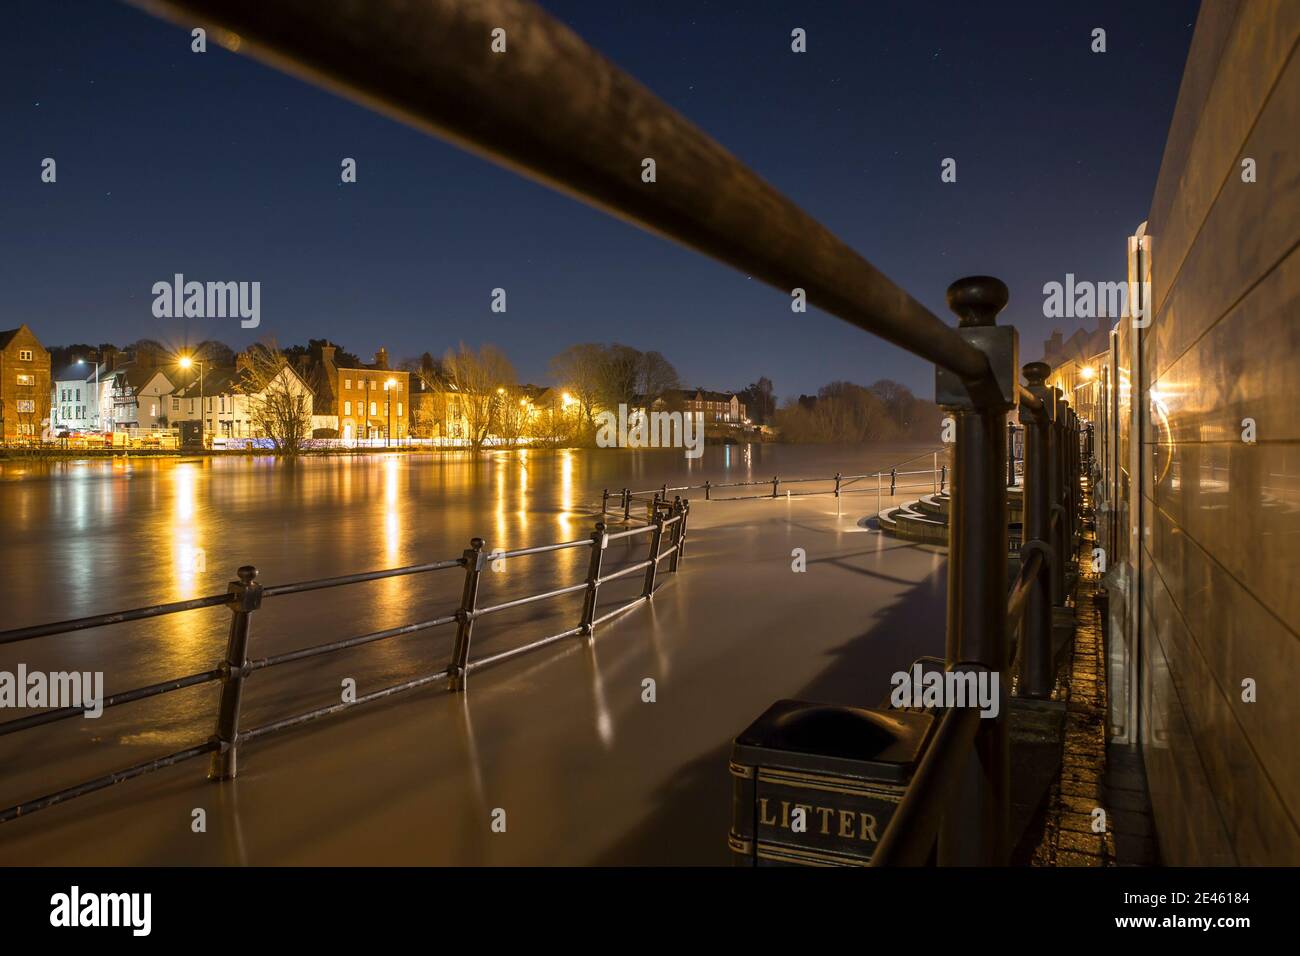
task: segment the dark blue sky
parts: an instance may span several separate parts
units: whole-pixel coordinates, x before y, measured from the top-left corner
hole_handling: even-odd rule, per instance
[[[188,32],[107,0],[8,0],[0,48],[0,329],[28,322],[46,344],[153,337],[176,347],[210,336],[240,346],[262,335],[286,344],[325,336],[366,357],[383,344],[395,358],[490,341],[506,349],[524,380],[545,381],[549,355],[577,340],[615,340],[668,355],[688,385],[737,389],[765,373],[784,397],[839,379],[895,378],[932,397],[932,372],[925,363],[817,311],[794,316],[787,295],[214,44],[204,56],[190,53]],[[1013,295],[1004,319],[1019,325],[1026,359],[1036,357],[1055,322],[1042,318],[1042,285],[1072,272],[1082,280],[1123,278],[1125,238],[1146,216],[1198,6],[1194,0],[1098,3],[759,2],[552,0],[543,5],[737,155],[941,316],[947,283],[971,272],[1001,276]],[[195,280],[261,280],[263,324],[254,332],[240,331],[237,320],[154,319],[150,287],[178,271]],[[359,183],[339,185],[340,160],[358,158]],[[807,29],[809,52],[790,53],[790,30]],[[958,159],[958,183],[940,183],[940,161]],[[1092,28],[1107,29],[1108,53],[1089,52]],[[509,312],[490,312],[490,290],[507,289]],[[57,159],[58,183],[40,183],[40,162]]]

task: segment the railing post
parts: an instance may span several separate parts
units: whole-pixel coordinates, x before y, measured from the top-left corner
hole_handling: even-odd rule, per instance
[[[626,486],[623,490],[623,520],[626,524],[630,519],[630,505],[631,499],[630,490]]]
[[[1066,512],[1067,520],[1065,526],[1067,530],[1067,551],[1073,551],[1074,532],[1073,482],[1070,447],[1071,439],[1071,416],[1072,410],[1069,406],[1068,400],[1065,400],[1062,422],[1062,475],[1063,483],[1062,488],[1063,502]]]
[[[947,480],[947,468],[946,463],[940,466],[940,489],[939,487],[940,494],[946,492]]]
[[[772,481],[773,485],[772,497],[774,498],[778,497],[778,490],[779,478],[775,475]]]
[[[1007,563],[1006,415],[1017,403],[1018,339],[1014,327],[996,327],[996,316],[1009,300],[1007,287],[994,277],[978,276],[957,280],[947,291],[948,306],[959,316],[959,335],[986,355],[989,369],[981,379],[965,380],[941,367],[936,374],[936,402],[956,418],[956,442],[952,452],[953,473],[948,571],[946,656],[949,669],[977,665],[1000,677],[998,716],[981,719],[971,763],[940,830],[939,862],[948,865],[1005,865],[1009,856],[1010,776],[1007,670],[1010,660],[1006,623]]]
[[[1051,582],[1052,602],[1054,606],[1065,606],[1064,572],[1067,555],[1068,516],[1065,508],[1063,492],[1065,477],[1062,461],[1063,436],[1062,422],[1065,412],[1063,394],[1059,388],[1049,388],[1052,404],[1051,424],[1049,430],[1049,496],[1051,509],[1058,517],[1053,524],[1050,541],[1054,557]]]
[[[247,649],[252,613],[260,608],[263,589],[256,581],[257,569],[253,566],[242,566],[237,571],[238,580],[228,582],[228,606],[232,613],[226,657],[222,665],[222,686],[215,732],[212,738],[218,747],[210,757],[209,780],[233,779],[237,773],[237,758],[239,721],[243,682],[246,676]]]
[[[607,516],[608,510],[609,492],[608,488],[603,489],[602,502],[602,506],[601,515],[603,521]]]
[[[685,521],[683,503],[680,496],[676,496],[672,508],[672,515],[678,519],[674,525],[670,546],[674,549],[670,559],[669,572],[677,573],[680,556],[680,548],[682,541]]]
[[[1008,447],[1007,462],[1007,486],[1010,488],[1015,486],[1015,461],[1014,446],[1015,424],[1008,420],[1007,425],[1007,443]]]
[[[690,504],[689,500],[682,501],[682,518],[680,522],[680,528],[677,541],[677,546],[678,550],[675,554],[675,560],[678,564],[684,557],[685,549],[687,538]]]
[[[834,497],[840,497],[841,485],[841,475],[838,471],[835,476],[835,484]]]
[[[1082,502],[1082,473],[1080,439],[1082,429],[1081,420],[1076,409],[1071,408],[1071,486],[1073,493],[1073,509],[1075,534],[1082,536],[1082,520],[1081,516]]]
[[[652,531],[649,552],[650,563],[646,570],[645,581],[643,592],[643,597],[650,599],[653,594],[662,541],[664,526],[664,516],[656,510],[653,519],[654,530]]]
[[[484,539],[476,537],[471,540],[471,546],[463,554],[466,572],[461,604],[456,613],[458,627],[451,661],[448,668],[450,691],[460,691],[465,689],[468,662],[481,572],[487,556],[483,552],[485,545]]]
[[[706,501],[710,500],[711,486],[710,480],[706,480],[704,487],[705,493],[705,497]]]
[[[1052,655],[1052,576],[1059,557],[1051,547],[1050,466],[1051,443],[1049,437],[1053,396],[1044,383],[1052,371],[1048,365],[1040,362],[1025,365],[1023,370],[1030,392],[1042,402],[1042,410],[1034,411],[1022,405],[1019,415],[1024,428],[1024,482],[1023,486],[1024,542],[1022,558],[1027,557],[1033,547],[1045,551],[1043,564],[1030,589],[1025,607],[1021,635],[1021,671],[1020,691],[1022,696],[1043,699],[1050,696],[1054,674]]]
[[[599,585],[604,552],[608,545],[607,525],[598,521],[591,536],[591,553],[586,581],[587,585],[580,624],[585,637],[593,634],[593,625],[597,603]]]
[[[896,494],[896,482],[897,474],[896,467],[891,468],[891,483],[890,492],[891,498]]]
[[[933,452],[932,471],[932,494],[937,494],[939,489],[939,468],[937,458],[937,452]]]

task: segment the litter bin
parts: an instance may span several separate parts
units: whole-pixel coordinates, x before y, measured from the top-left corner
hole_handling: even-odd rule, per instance
[[[733,822],[728,841],[737,866],[861,866],[869,863],[881,836],[898,805],[929,740],[934,721],[931,714],[920,711],[860,708],[780,699],[735,739],[730,769],[734,781]]]

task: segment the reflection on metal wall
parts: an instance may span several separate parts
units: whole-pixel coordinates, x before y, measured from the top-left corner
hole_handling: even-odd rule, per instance
[[[1295,383],[1300,377],[1300,328],[1294,317],[1300,294],[1300,166],[1294,150],[1294,130],[1300,126],[1300,5],[1264,2],[1233,7],[1206,5],[1198,22],[1149,217],[1131,249],[1130,280],[1151,277],[1151,312],[1121,321],[1112,336],[1099,413],[1105,420],[1097,529],[1109,552],[1111,731],[1118,739],[1141,741],[1162,858],[1172,864],[1300,864],[1300,754],[1293,742],[1300,715],[1300,589],[1300,422],[1295,414]],[[1246,177],[1242,157],[1270,170],[1267,177]]]

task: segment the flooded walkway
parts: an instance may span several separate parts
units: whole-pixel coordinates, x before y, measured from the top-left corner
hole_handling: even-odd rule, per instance
[[[874,706],[886,695],[889,675],[921,654],[942,654],[945,576],[944,553],[871,533],[858,522],[875,508],[873,498],[844,498],[841,516],[834,498],[693,503],[687,560],[651,603],[599,628],[594,641],[568,640],[472,674],[467,694],[425,688],[249,744],[241,750],[239,779],[221,784],[207,783],[203,761],[193,761],[5,824],[0,834],[0,864],[411,864],[726,864],[731,784],[727,769],[731,738],[774,700],[785,696]],[[518,644],[546,633],[544,614],[531,619]],[[807,572],[791,571],[794,548],[807,552]],[[194,810],[206,811],[206,832],[193,832]],[[643,702],[644,679],[655,680],[656,701]],[[505,833],[492,831],[494,811],[504,811]]]

